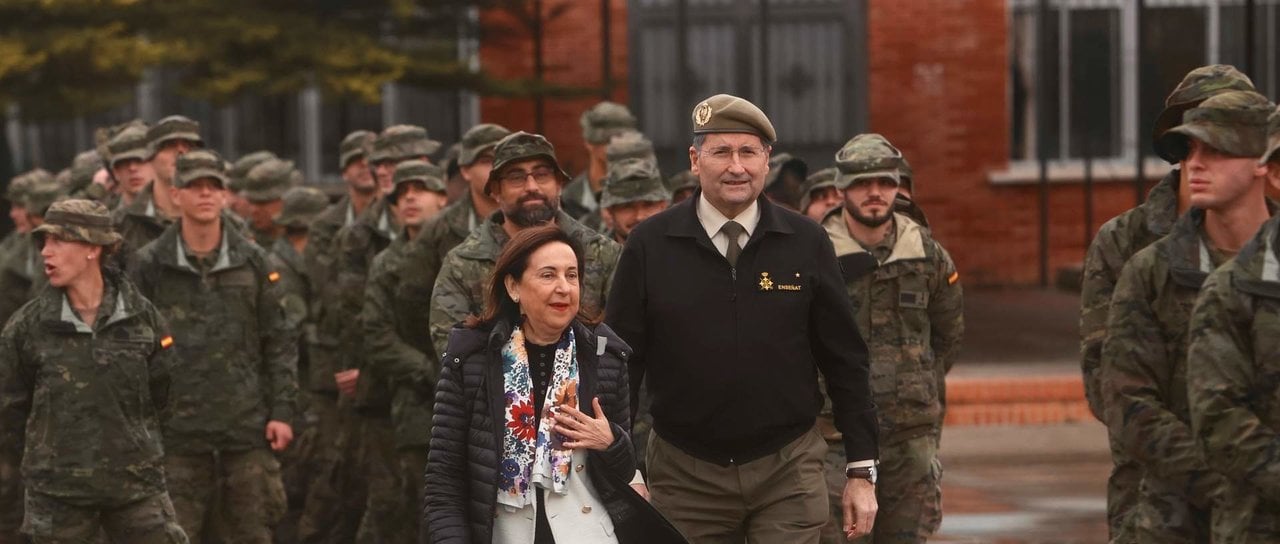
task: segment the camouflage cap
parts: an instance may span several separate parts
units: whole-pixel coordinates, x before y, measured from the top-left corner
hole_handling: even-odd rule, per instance
[[[442,167],[420,160],[409,160],[398,163],[393,174],[393,189],[389,200],[394,204],[401,185],[417,181],[423,184],[426,190],[441,193],[446,193],[445,172]]]
[[[54,181],[54,176],[44,169],[37,168],[18,175],[11,179],[6,191],[6,198],[12,203],[26,207],[26,199],[36,185]]]
[[[458,164],[464,166],[471,165],[484,151],[493,149],[501,139],[511,134],[511,130],[496,124],[480,124],[471,128],[464,134],[460,143],[458,158]]]
[[[357,130],[350,133],[344,137],[339,146],[339,170],[345,169],[350,162],[366,154],[366,146],[371,144],[372,141],[377,135],[371,131],[365,130]]]
[[[51,235],[61,240],[78,242],[100,246],[114,246],[123,239],[114,229],[110,212],[104,204],[95,201],[82,199],[68,199],[51,204],[43,217],[43,224],[33,229],[33,233],[43,236]]]
[[[441,147],[441,143],[430,139],[425,128],[412,125],[395,125],[385,129],[373,140],[368,157],[371,164],[386,160],[399,161],[433,155]]]
[[[108,140],[106,146],[109,156],[110,167],[114,168],[119,162],[133,159],[145,161],[149,159],[150,153],[148,149],[148,127],[143,124],[132,124],[123,128]]]
[[[626,106],[609,101],[603,101],[593,106],[581,115],[580,120],[584,140],[592,144],[607,144],[613,136],[621,132],[635,129],[638,122]]]
[[[1185,111],[1198,105],[1205,100],[1217,94],[1229,91],[1256,91],[1251,79],[1231,65],[1214,64],[1200,67],[1190,71],[1166,99],[1164,109],[1157,118],[1153,130],[1153,143],[1156,154],[1170,163],[1177,163],[1182,159],[1172,150],[1164,148],[1162,144],[1162,137],[1167,131],[1180,124]]]
[[[838,169],[834,167],[830,167],[818,171],[810,175],[805,181],[802,187],[802,195],[799,209],[803,212],[807,209],[811,201],[813,192],[828,188],[835,188]]]
[[[148,158],[153,157],[164,143],[173,140],[185,140],[202,147],[204,143],[199,134],[200,126],[198,122],[181,115],[173,115],[164,118],[148,129],[147,134],[147,150]]]
[[[309,227],[316,217],[325,211],[330,204],[328,196],[322,191],[313,187],[291,187],[284,194],[282,211],[272,220],[275,224],[294,228]]]
[[[296,170],[293,162],[270,157],[252,168],[244,179],[243,192],[246,200],[256,203],[261,203],[280,200],[288,189],[294,185]]]
[[[30,188],[25,199],[25,208],[28,214],[36,216],[43,216],[51,205],[67,196],[66,188],[53,178],[37,180]]]
[[[1220,151],[1239,157],[1260,157],[1267,151],[1267,134],[1268,118],[1275,107],[1267,98],[1253,91],[1229,91],[1209,97],[1199,105],[1184,112],[1182,124],[1167,131],[1161,138],[1161,145],[1178,161],[1184,159],[1190,148],[1190,139],[1194,138]]]
[[[199,149],[182,154],[176,160],[176,174],[173,182],[174,188],[183,189],[196,180],[210,178],[217,180],[224,189],[228,186],[228,179],[226,175],[226,164],[216,151],[204,149]]]
[[[754,134],[760,137],[767,146],[777,141],[776,131],[767,116],[754,104],[742,98],[726,94],[718,94],[703,100],[692,110],[693,134],[724,133],[743,133]]]
[[[644,159],[656,162],[656,157],[653,142],[638,131],[629,130],[618,134],[611,138],[606,149],[606,159],[608,163],[613,163],[628,159]]]
[[[835,158],[837,173],[835,186],[842,191],[859,178],[882,177],[893,179],[897,184],[901,182],[900,174],[901,162],[903,157],[900,151],[881,135],[872,133],[858,135],[847,142],[836,154]]]
[[[764,188],[768,189],[779,179],[784,165],[793,160],[797,160],[792,155],[782,152],[770,156],[768,173],[766,174]]]
[[[1268,124],[1268,141],[1267,150],[1260,160],[1259,164],[1265,164],[1274,159],[1280,159],[1280,156],[1276,155],[1277,150],[1280,150],[1280,107],[1276,107],[1278,108],[1270,114]]]
[[[682,190],[698,188],[700,184],[699,179],[689,170],[685,170],[668,178],[667,183],[668,190],[674,194]]]
[[[246,184],[249,173],[253,168],[269,160],[278,158],[273,152],[265,150],[261,150],[250,153],[239,158],[227,169],[227,173],[229,184],[227,189],[233,192],[238,192],[244,189]]]
[[[146,140],[145,133],[148,127],[145,122],[139,119],[134,119],[123,123],[109,126],[97,127],[94,132],[95,147],[109,169],[112,161],[112,154],[108,148],[111,141],[122,132],[126,129],[132,127],[140,127],[142,130],[142,155],[145,155]],[[145,156],[140,160],[146,160]]]
[[[74,192],[82,190],[92,184],[94,175],[103,167],[103,162],[98,152],[94,148],[80,153],[75,157],[69,170],[69,175],[67,187],[69,192]]]
[[[606,208],[636,202],[669,202],[672,196],[665,184],[656,162],[643,158],[627,158],[615,163],[610,164],[601,199],[601,207]]]
[[[504,137],[495,147],[495,160],[486,185],[486,192],[491,192],[492,186],[500,180],[502,172],[506,167],[514,163],[527,160],[541,158],[549,160],[562,185],[569,180],[569,176],[560,168],[555,153],[553,145],[542,135],[519,131]]]
[[[910,191],[914,191],[914,172],[904,155],[901,161],[899,168],[900,183]]]

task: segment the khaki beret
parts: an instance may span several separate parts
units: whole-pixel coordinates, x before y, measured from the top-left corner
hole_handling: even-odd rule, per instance
[[[742,98],[726,94],[718,94],[703,100],[692,110],[693,134],[726,133],[743,133],[754,134],[760,137],[767,146],[777,141],[776,131],[767,116],[757,106]]]

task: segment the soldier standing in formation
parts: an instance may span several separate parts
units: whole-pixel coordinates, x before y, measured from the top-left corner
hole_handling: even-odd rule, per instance
[[[384,459],[370,468],[370,494],[367,512],[377,512],[383,522],[370,527],[370,538],[376,542],[415,542],[417,538],[421,488],[430,436],[434,385],[439,375],[439,359],[426,357],[431,352],[426,311],[421,308],[431,300],[416,289],[422,283],[405,281],[400,275],[418,272],[404,267],[405,259],[426,222],[436,216],[447,200],[443,169],[419,159],[399,163],[393,174],[393,192],[388,196],[401,228],[400,234],[371,263],[360,320],[368,359],[361,380],[374,375],[385,385],[382,394],[389,395],[391,432],[379,435],[380,443],[367,445]],[[362,524],[361,534],[367,533]]]
[[[1149,191],[1144,203],[1108,221],[1101,227],[1091,243],[1084,262],[1081,298],[1080,333],[1085,392],[1093,415],[1104,422],[1106,409],[1101,386],[1101,349],[1106,336],[1112,297],[1119,274],[1127,261],[1139,251],[1169,233],[1176,219],[1189,208],[1186,192],[1185,168],[1176,168]],[[1253,90],[1252,81],[1231,66],[1212,65],[1191,70],[1168,97],[1154,127],[1153,145],[1157,154],[1172,164],[1179,164],[1180,158],[1161,146],[1158,137],[1181,122],[1183,112],[1198,105],[1211,96],[1231,90]],[[1110,447],[1114,466],[1108,482],[1108,524],[1111,538],[1124,541],[1133,537],[1124,532],[1129,515],[1136,504],[1141,471],[1138,465],[1119,444],[1112,441]]]
[[[20,456],[26,491],[26,508],[22,531],[37,543],[90,542],[102,534],[115,543],[186,543],[168,494],[159,416],[168,405],[173,343],[164,318],[142,294],[116,270],[104,267],[106,258],[122,239],[112,230],[110,215],[102,204],[85,200],[68,200],[52,205],[44,223],[35,229],[50,285],[21,309],[0,334],[0,440],[9,456]]]
[[[1180,161],[1186,177],[1190,210],[1176,221],[1169,234],[1138,252],[1126,263],[1115,286],[1101,361],[1101,377],[1107,426],[1113,439],[1141,469],[1139,497],[1125,529],[1138,542],[1165,543],[1209,541],[1212,506],[1225,500],[1226,479],[1201,454],[1191,434],[1186,381],[1186,355],[1188,327],[1192,306],[1207,275],[1237,253],[1270,215],[1264,194],[1267,170],[1256,162],[1266,148],[1266,122],[1274,106],[1262,95],[1249,91],[1232,91],[1213,96],[1183,114],[1183,123],[1162,135],[1159,144]]]
[[[588,156],[588,167],[563,188],[561,199],[564,212],[589,228],[598,230],[601,224],[600,209],[600,198],[608,172],[607,147],[613,137],[624,132],[635,131],[638,122],[627,107],[610,101],[605,101],[597,104],[582,114],[580,118],[584,143]]]
[[[175,349],[185,368],[174,375],[169,411],[163,426],[168,484],[181,525],[193,542],[227,540],[239,542],[271,543],[274,526],[286,508],[279,463],[272,452],[283,451],[293,439],[292,425],[297,391],[296,371],[297,349],[295,331],[290,328],[281,306],[280,275],[271,268],[266,252],[223,221],[225,162],[212,151],[196,150],[177,156],[172,188],[180,217],[156,239],[140,250],[132,274],[140,290],[168,320],[179,342]]]
[[[1280,538],[1280,457],[1274,445],[1279,441],[1280,416],[1275,401],[1279,393],[1276,377],[1280,369],[1280,279],[1280,215],[1273,215],[1233,259],[1207,276],[1191,315],[1186,375],[1192,437],[1208,459],[1214,460],[1214,467],[1231,482],[1227,498],[1215,504],[1212,542],[1277,542]],[[1268,147],[1259,164],[1267,168],[1272,187],[1280,185],[1280,108],[1270,115]]]

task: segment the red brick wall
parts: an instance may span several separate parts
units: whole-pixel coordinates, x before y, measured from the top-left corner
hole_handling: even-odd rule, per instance
[[[933,224],[936,235],[952,254],[967,284],[1031,284],[1039,281],[1038,189],[1035,185],[995,186],[988,181],[988,172],[1006,168],[1009,154],[1009,130],[1007,9],[1005,0],[868,0],[870,130],[883,134],[902,149],[916,171],[918,198]],[[1083,186],[1074,183],[1053,186],[1050,192],[1050,271],[1084,260]],[[1122,183],[1097,184],[1095,191],[1095,231],[1099,224],[1133,205],[1132,186]]]
[[[573,176],[586,166],[586,157],[579,121],[580,114],[602,99],[599,90],[604,84],[602,70],[602,5],[600,0],[543,0],[544,28],[543,51],[544,81],[555,85],[593,89],[587,94],[574,97],[548,97],[544,99],[544,124],[541,131],[555,146],[562,165]],[[491,9],[481,13],[482,32],[480,54],[482,67],[490,75],[505,79],[532,79],[534,74],[533,43],[530,32],[507,11]],[[610,36],[613,83],[610,99],[623,104],[627,103],[627,36],[626,0],[610,0],[611,15]],[[501,124],[513,130],[536,132],[534,99],[485,97],[480,100],[481,121]]]

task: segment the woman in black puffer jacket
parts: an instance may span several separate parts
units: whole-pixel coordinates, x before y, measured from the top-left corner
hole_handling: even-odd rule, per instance
[[[582,253],[575,242],[554,226],[524,229],[507,244],[487,285],[486,312],[451,332],[437,391],[425,485],[423,541],[434,543],[551,543],[555,542],[684,543],[685,539],[629,485],[637,473],[635,453],[630,438],[629,387],[625,361],[631,350],[608,327],[578,320],[578,271],[583,270]]]

